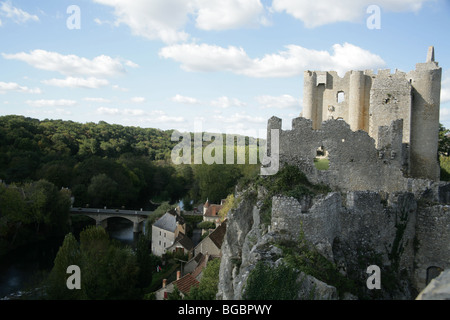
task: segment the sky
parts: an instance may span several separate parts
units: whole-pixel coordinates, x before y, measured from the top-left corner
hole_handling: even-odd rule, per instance
[[[0,115],[16,114],[39,119],[64,119],[83,123],[104,121],[113,124],[194,132],[201,131],[254,135],[266,130],[267,120],[274,115],[283,119],[283,129],[290,129],[292,119],[302,112],[303,74],[305,70],[336,70],[342,77],[347,70],[385,69],[414,70],[416,63],[425,62],[429,45],[435,47],[435,57],[443,71],[442,80],[440,122],[450,129],[450,0],[159,0],[47,0],[43,1],[15,0],[0,1]]]

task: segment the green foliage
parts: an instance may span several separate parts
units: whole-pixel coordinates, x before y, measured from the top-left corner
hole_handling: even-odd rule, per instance
[[[272,267],[260,261],[259,261],[249,275],[243,297],[244,300],[291,300],[296,299],[300,285],[297,281],[298,273],[295,269],[283,263],[276,267]]]
[[[208,221],[204,221],[200,223],[197,226],[198,228],[203,229],[215,229],[216,226],[214,222]]]
[[[174,285],[174,290],[167,295],[167,300],[182,300],[183,298],[181,294],[181,293],[176,285]]]
[[[445,156],[441,155],[439,158],[440,162],[440,179],[443,181],[450,181],[450,156]]]
[[[139,262],[136,256],[130,248],[118,246],[109,240],[109,236],[103,228],[91,226],[87,228],[80,233],[80,242],[79,246],[72,234],[67,235],[56,257],[54,266],[46,282],[47,296],[50,299],[87,299],[91,300],[104,299],[112,300],[121,299],[135,299],[140,296],[141,291],[137,286],[139,275],[139,266],[142,265],[142,261]],[[67,277],[66,270],[69,265],[76,265],[80,267],[81,273],[81,290],[71,290],[67,289],[66,282]]]
[[[339,294],[342,295],[346,292],[354,292],[356,287],[353,281],[340,274],[336,265],[320,254],[315,247],[306,241],[302,232],[301,231],[298,242],[292,241],[284,241],[277,244],[283,251],[284,260],[289,267],[303,272],[337,288]]]
[[[143,289],[148,287],[151,284],[152,280],[153,273],[157,266],[159,261],[159,258],[151,254],[150,253],[150,242],[147,237],[141,234],[138,239],[136,247],[136,260],[139,270],[137,285],[138,287]]]
[[[31,183],[12,185],[7,186],[0,183],[0,237],[3,248],[2,252],[24,243],[38,239],[43,234],[63,234],[67,232],[68,228],[67,224],[70,205],[70,192],[65,189],[59,190],[56,186],[49,182],[44,180]]]
[[[445,128],[442,124],[439,124],[439,132],[438,149],[439,155],[446,156],[450,156],[450,130]]]
[[[330,163],[329,159],[323,159],[318,158],[314,159],[314,164],[316,168],[316,169],[321,170],[328,170],[329,168],[329,163]]]
[[[199,287],[193,286],[185,299],[190,300],[215,300],[216,295],[218,290],[219,274],[220,266],[220,259],[214,259],[209,261],[206,267],[203,271],[203,275],[198,286]]]
[[[192,198],[197,201],[204,201],[205,199],[209,199],[210,203],[218,203],[228,195],[234,191],[234,188],[242,175],[239,166],[214,164],[211,165],[204,164],[200,165],[195,165],[193,168],[197,192],[194,193]]]
[[[211,202],[218,202],[232,192],[239,179],[251,179],[259,172],[259,165],[226,165],[188,164],[175,166],[171,164],[171,151],[178,142],[171,141],[172,130],[167,131],[112,125],[105,122],[83,124],[70,121],[52,120],[41,121],[20,116],[2,116],[0,120],[0,178],[9,183],[43,179],[53,183],[57,188],[66,187],[72,190],[75,201],[74,206],[98,206],[154,209],[149,201],[175,203],[182,199],[198,202],[209,198]],[[245,153],[248,160],[249,146],[245,146]],[[202,152],[209,143],[205,142],[202,147]],[[235,146],[235,157],[238,150]]]
[[[264,198],[261,210],[261,215],[262,223],[267,225],[271,223],[271,219],[272,197],[276,195],[281,195],[293,197],[299,200],[306,195],[312,195],[329,192],[330,191],[329,187],[322,185],[314,185],[310,183],[304,173],[300,171],[298,167],[290,165],[287,165],[282,168],[274,176],[258,177],[257,184],[262,186],[266,189],[268,193]]]
[[[73,234],[69,233],[65,237],[64,241],[57,254],[54,262],[54,266],[46,282],[47,294],[54,299],[66,299],[71,300],[80,299],[82,296],[82,292],[78,290],[68,290],[65,284],[68,276],[66,272],[68,266],[77,265],[80,260],[80,248],[78,243]]]
[[[220,218],[220,221],[224,221],[229,211],[236,208],[238,204],[239,200],[235,199],[234,194],[229,194],[231,195],[228,195],[223,205],[218,214]]]

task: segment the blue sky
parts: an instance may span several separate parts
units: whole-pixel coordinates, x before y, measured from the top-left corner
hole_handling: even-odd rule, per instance
[[[17,114],[40,119],[65,119],[84,123],[103,121],[125,125],[191,131],[201,128],[205,131],[243,133],[265,129],[268,118],[274,115],[283,119],[283,128],[290,128],[291,119],[298,116],[302,109],[303,70],[336,70],[341,74],[350,69],[399,69],[407,72],[414,69],[417,62],[425,62],[428,46],[435,46],[436,58],[443,70],[441,102],[441,122],[450,129],[450,3],[446,0],[315,0],[84,0],[78,1],[52,0],[40,1],[8,0],[0,2],[0,115]],[[374,11],[366,12],[371,4],[380,9],[379,20],[372,20]],[[379,21],[379,29],[368,28],[368,21]],[[79,8],[79,15],[68,9],[72,4]]]

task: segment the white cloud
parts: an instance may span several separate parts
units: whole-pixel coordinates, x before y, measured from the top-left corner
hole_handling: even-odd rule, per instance
[[[161,115],[154,117],[152,117],[144,119],[144,122],[157,123],[180,123],[185,122],[185,118],[184,117],[176,116],[170,116],[163,114],[165,115]]]
[[[200,104],[200,102],[198,99],[186,96],[183,96],[179,94],[178,94],[171,99],[174,102],[185,104],[192,104],[192,105],[196,104]]]
[[[111,100],[103,98],[93,97],[87,97],[83,99],[84,101],[100,103],[111,103]]]
[[[232,46],[225,48],[215,45],[193,44],[179,44],[165,47],[160,50],[159,55],[164,58],[170,58],[180,63],[183,70],[188,71],[201,71],[205,72],[226,71],[257,78],[274,77],[289,77],[301,75],[304,70],[334,70],[342,75],[349,70],[375,69],[386,65],[381,57],[357,46],[348,43],[332,45],[332,52],[309,49],[296,45],[287,45],[286,50],[273,54],[267,54],[261,58],[250,58],[243,49]]]
[[[148,113],[144,110],[140,109],[124,109],[122,112],[123,115],[136,116],[143,116],[147,114]]]
[[[261,106],[263,108],[277,108],[281,109],[290,108],[296,108],[300,107],[300,100],[290,95],[284,94],[286,95],[276,96],[271,96],[267,95],[259,96],[255,98]]]
[[[65,109],[60,108],[56,108],[52,110],[46,110],[36,109],[27,111],[27,112],[36,116],[37,117],[53,117],[68,116],[74,114],[70,111]]]
[[[55,71],[67,76],[77,76],[81,75],[95,77],[107,77],[125,73],[126,71],[120,58],[112,58],[105,55],[101,55],[91,59],[89,59],[75,55],[65,55],[55,52],[51,52],[38,49],[39,50],[34,50],[29,53],[22,52],[14,54],[8,54],[2,53],[2,55],[5,59],[9,59],[23,61],[38,69],[49,71]],[[126,60],[125,64],[129,66],[132,62]]]
[[[123,0],[93,0],[96,2],[105,5],[110,6],[114,8],[114,14],[116,18],[115,25],[125,24],[130,28],[133,34],[144,37],[148,39],[160,39],[167,43],[185,40],[188,38],[188,34],[181,30],[188,20],[188,14],[192,12],[191,1],[181,0],[155,0],[151,1],[143,0],[135,0],[131,1]]]
[[[64,79],[57,79],[43,80],[42,83],[53,86],[61,87],[61,88],[65,87],[74,88],[87,88],[94,89],[109,85],[109,81],[105,79],[100,79],[93,77],[86,78],[72,77],[68,77]]]
[[[136,103],[143,103],[147,100],[143,97],[134,97],[130,99],[131,102]]]
[[[158,110],[154,110],[149,112],[141,109],[125,109],[113,108],[101,107],[96,110],[96,114],[104,116],[123,116],[121,117],[128,116],[137,117],[136,122],[143,123],[156,123],[183,122],[186,120],[182,117],[176,116],[168,116],[165,112]]]
[[[191,36],[184,31],[185,26],[191,19],[195,20],[195,24],[197,28],[205,30],[219,30],[234,29],[247,26],[256,26],[260,24],[266,24],[266,20],[264,16],[265,10],[260,0],[154,0],[150,1],[146,0],[94,0],[95,2],[115,8],[114,9],[115,21],[115,25],[123,24],[128,26],[131,30],[133,34],[153,40],[158,39],[166,43],[172,43],[181,41],[185,41]],[[96,18],[95,22],[100,25],[106,23]]]
[[[129,60],[127,60],[126,62],[125,60],[125,65],[131,68],[138,68],[139,66],[139,65]]]
[[[9,83],[4,82],[0,82],[0,94],[4,94],[8,92],[13,91],[25,93],[40,94],[41,90],[37,88],[32,89],[25,86],[22,86],[16,83],[12,82],[7,82]]]
[[[73,100],[62,99],[58,100],[46,100],[43,99],[39,100],[27,100],[26,103],[27,104],[32,107],[39,107],[37,108],[44,107],[60,107],[73,106],[77,104],[77,102]]]
[[[236,107],[242,107],[246,105],[247,104],[235,98],[231,98],[224,96],[223,96],[211,101],[211,105],[215,107],[223,108]]]
[[[119,85],[112,85],[112,87],[115,91],[116,90],[124,92],[128,92],[129,90],[130,89],[120,87]]]
[[[2,1],[4,2],[0,2],[0,14],[14,21],[15,23],[20,24],[25,23],[30,20],[35,22],[39,21],[39,20],[38,16],[34,15],[31,14],[13,6],[11,2],[12,1]]]
[[[261,0],[231,0],[227,1],[219,0],[196,0],[197,10],[196,26],[200,29],[207,30],[219,30],[234,29],[245,26],[256,26],[264,22],[263,13],[264,15],[264,8],[260,1]]]
[[[97,114],[102,115],[118,115],[120,114],[120,110],[117,108],[111,108],[101,107],[96,110],[96,112]]]
[[[239,113],[239,112],[234,114],[226,116],[218,115],[214,115],[213,118],[220,121],[227,123],[238,123],[243,121],[247,123],[249,122],[254,123],[264,123],[268,120],[267,119],[253,115],[250,115],[246,113]]]
[[[444,72],[441,87],[441,95],[440,100],[441,98],[441,103],[445,103],[450,101],[450,69]]]
[[[377,0],[374,4],[374,0],[346,0],[342,1],[328,0],[315,1],[307,0],[273,0],[271,9],[277,12],[284,12],[304,22],[306,27],[312,28],[331,23],[340,22],[353,22],[362,21],[363,17],[370,16],[365,12],[370,5],[376,4],[383,10],[399,12],[409,11],[418,12],[424,3],[431,0]]]
[[[159,55],[164,58],[170,58],[181,63],[181,68],[186,71],[202,71],[206,72],[217,71],[230,71],[235,72],[241,69],[247,68],[252,61],[243,49],[232,46],[225,48],[219,46],[204,44],[195,44],[181,44],[164,47],[160,50]]]

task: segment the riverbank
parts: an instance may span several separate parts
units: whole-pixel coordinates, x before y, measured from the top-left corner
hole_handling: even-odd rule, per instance
[[[63,242],[65,235],[48,237],[31,243],[25,244],[11,250],[0,257],[0,300],[29,300],[42,299],[43,295],[41,288],[43,280],[45,280],[53,267],[55,257],[59,249]],[[125,220],[115,219],[111,219],[107,230],[110,237],[126,245],[133,246],[136,240],[136,236],[133,232],[133,224]],[[72,222],[70,230],[78,240],[81,231],[89,225],[96,224],[93,220],[87,217],[75,217]]]

